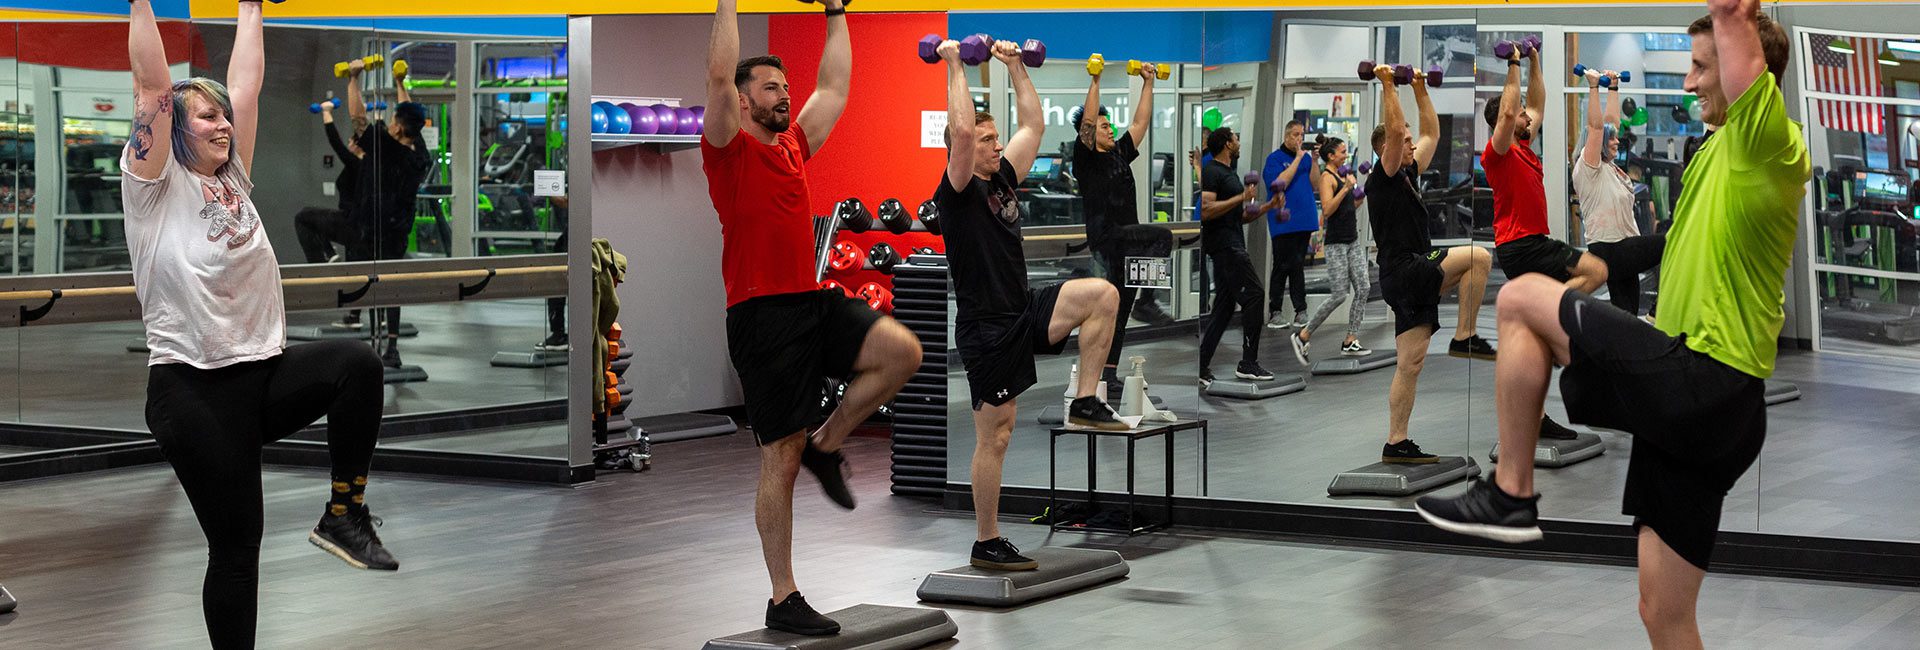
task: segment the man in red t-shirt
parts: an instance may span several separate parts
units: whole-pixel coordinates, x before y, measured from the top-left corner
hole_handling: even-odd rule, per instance
[[[816,283],[814,237],[804,163],[821,148],[847,103],[852,56],[843,0],[824,0],[828,31],[814,92],[794,119],[783,63],[773,55],[740,59],[736,0],[719,0],[710,44],[707,105],[701,149],[711,197],[722,228],[729,356],[740,378],[749,422],[763,453],[754,513],[772,586],[765,624],[770,628],[805,635],[836,634],[840,625],[811,608],[798,593],[791,562],[792,494],[799,468],[805,467],[818,478],[830,499],[847,510],[855,507],[840,446],[854,428],[894,395],[921,364],[921,345],[906,327],[836,290],[819,290]],[[823,377],[852,378],[838,408],[822,419]]]
[[[1530,79],[1524,104],[1519,96],[1519,62],[1522,48],[1516,46],[1508,61],[1508,75],[1500,99],[1486,103],[1484,116],[1492,135],[1482,155],[1482,164],[1494,195],[1496,259],[1509,279],[1529,273],[1541,273],[1582,292],[1590,292],[1604,285],[1608,271],[1604,261],[1548,236],[1547,212],[1542,162],[1531,146],[1544,112],[1546,97],[1539,53],[1527,57]]]
[[[1545,93],[1539,52],[1527,57],[1530,80],[1524,104],[1518,95],[1522,48],[1516,46],[1507,61],[1507,79],[1500,99],[1488,102],[1484,114],[1492,134],[1481,160],[1494,195],[1496,259],[1509,280],[1531,273],[1542,274],[1586,294],[1606,284],[1608,266],[1599,258],[1548,236],[1543,166],[1530,147],[1544,113]],[[1575,439],[1578,434],[1543,415],[1539,437],[1551,439]]]

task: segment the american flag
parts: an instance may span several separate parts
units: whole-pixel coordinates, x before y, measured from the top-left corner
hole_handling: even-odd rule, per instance
[[[1854,49],[1853,55],[1836,52],[1827,47],[1838,35],[1809,33],[1813,65],[1814,91],[1861,97],[1878,97],[1883,95],[1879,56],[1885,46],[1884,38],[1843,37]],[[1820,100],[1818,104],[1818,119],[1825,128],[1881,135],[1884,129],[1882,107],[1872,104]]]

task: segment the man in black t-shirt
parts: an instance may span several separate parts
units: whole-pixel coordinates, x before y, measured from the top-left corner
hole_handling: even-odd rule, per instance
[[[425,145],[422,132],[427,118],[424,106],[412,102],[407,90],[405,74],[396,70],[395,83],[398,103],[391,123],[374,119],[369,125],[359,77],[364,70],[364,63],[357,59],[350,63],[347,90],[347,107],[358,132],[355,143],[365,154],[356,185],[359,205],[348,215],[362,230],[369,248],[379,260],[405,259],[408,235],[412,231],[417,193],[432,167],[432,159]],[[398,350],[400,307],[386,307],[379,310],[384,317],[384,345],[381,356],[386,368],[402,367]]]
[[[1383,297],[1394,314],[1397,363],[1389,394],[1389,430],[1381,461],[1389,463],[1432,463],[1438,460],[1407,438],[1417,382],[1432,336],[1439,330],[1438,305],[1443,295],[1457,286],[1460,291],[1460,308],[1449,356],[1492,360],[1496,351],[1475,333],[1492,256],[1483,248],[1473,246],[1433,249],[1426,225],[1428,217],[1414,179],[1427,169],[1437,148],[1440,127],[1424,82],[1424,73],[1416,73],[1412,85],[1421,123],[1417,141],[1409,132],[1389,66],[1377,66],[1374,73],[1382,82],[1382,123],[1373,130],[1372,147],[1380,159],[1366,179],[1365,195],[1370,204],[1369,217],[1377,247]]]
[[[1044,124],[1038,97],[1014,43],[1002,40],[993,46],[993,56],[1007,66],[1009,82],[1015,90],[1019,128],[1003,148],[991,114],[976,112],[956,41],[947,40],[936,49],[946,63],[949,85],[948,165],[933,197],[942,220],[951,280],[958,308],[954,336],[971,391],[977,440],[970,468],[977,532],[970,559],[972,566],[1003,570],[1032,570],[1038,566],[999,534],[997,517],[1003,461],[1017,415],[1016,398],[1037,381],[1034,354],[1060,354],[1074,328],[1080,329],[1080,369],[1075,395],[1067,411],[1068,424],[1123,431],[1130,428],[1093,392],[1099,377],[1094,371],[1105,358],[1118,303],[1118,292],[1104,279],[1084,278],[1035,290],[1028,289],[1016,189],[1037,156]]]
[[[1130,164],[1139,156],[1138,143],[1147,135],[1152,114],[1153,86],[1158,66],[1148,62],[1138,71],[1144,82],[1133,106],[1133,115],[1126,131],[1116,136],[1106,108],[1099,105],[1100,77],[1093,74],[1084,107],[1075,109],[1070,119],[1079,131],[1073,146],[1073,168],[1084,210],[1086,231],[1091,249],[1101,258],[1106,270],[1106,278],[1120,293],[1113,333],[1102,376],[1107,382],[1110,395],[1119,389],[1117,369],[1124,342],[1128,317],[1132,312],[1136,297],[1148,291],[1125,287],[1125,259],[1129,252],[1130,235],[1152,236],[1165,233],[1157,230],[1143,232],[1139,223],[1135,179]]]
[[[1274,376],[1257,363],[1264,313],[1264,290],[1246,249],[1244,225],[1261,218],[1284,199],[1283,195],[1259,204],[1249,205],[1259,195],[1260,183],[1247,184],[1232,166],[1239,156],[1239,137],[1228,127],[1213,129],[1207,136],[1206,151],[1211,157],[1201,168],[1202,249],[1212,262],[1215,299],[1209,322],[1201,342],[1199,380],[1203,389],[1215,379],[1210,370],[1211,359],[1237,307],[1241,310],[1243,337],[1242,357],[1234,373],[1237,378],[1251,380],[1270,380]]]

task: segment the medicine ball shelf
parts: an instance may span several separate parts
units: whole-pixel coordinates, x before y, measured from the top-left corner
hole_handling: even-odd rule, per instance
[[[600,151],[636,145],[653,145],[661,154],[697,148],[701,137],[700,135],[648,135],[592,133],[592,151]]]

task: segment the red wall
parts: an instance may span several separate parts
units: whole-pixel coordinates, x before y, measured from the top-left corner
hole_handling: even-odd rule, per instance
[[[0,33],[15,34],[10,38],[0,39],[0,58],[18,58],[19,62],[112,71],[125,71],[131,69],[127,52],[128,24],[124,19],[114,22],[103,20],[99,22],[0,22]],[[158,25],[169,63],[190,62],[204,66],[206,59],[203,43],[191,23],[179,21],[160,21]]]
[[[885,198],[899,198],[911,215],[936,187],[945,165],[945,149],[920,147],[921,111],[946,109],[946,79],[944,67],[924,63],[916,56],[917,40],[928,33],[945,34],[948,20],[944,13],[857,13],[848,15],[852,43],[853,73],[849,104],[822,149],[807,165],[813,214],[831,214],[836,203],[847,197],[859,197],[873,212]],[[825,17],[817,14],[770,15],[768,51],[784,59],[797,115],[815,85],[820,55],[825,45]],[[864,251],[877,242],[886,241],[904,256],[914,247],[929,247],[944,253],[944,242],[924,231],[895,235],[877,227],[865,234],[840,233],[840,240],[853,242]],[[854,289],[869,281],[891,288],[890,277],[873,271],[830,272],[828,277]]]

